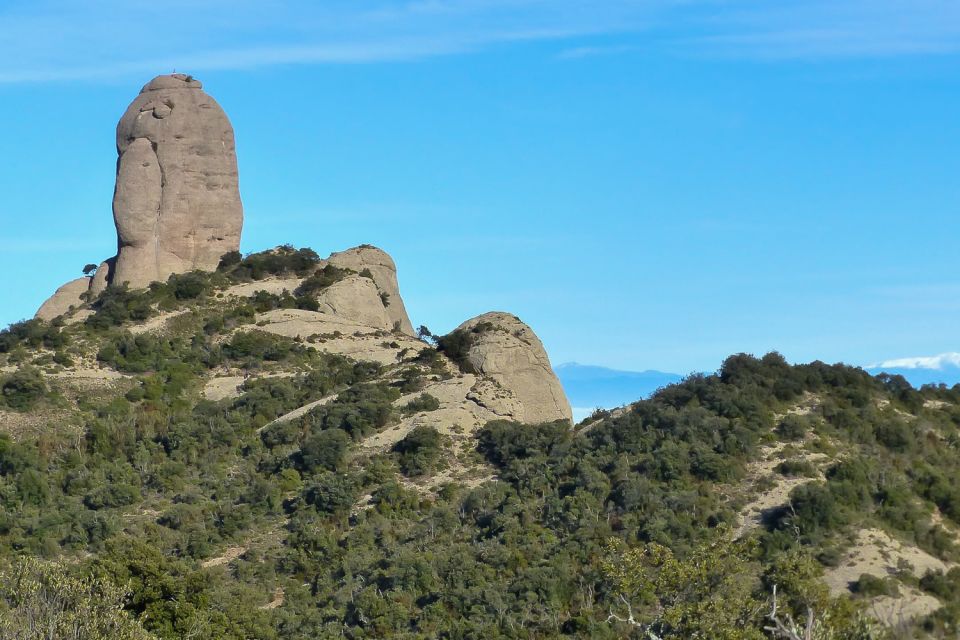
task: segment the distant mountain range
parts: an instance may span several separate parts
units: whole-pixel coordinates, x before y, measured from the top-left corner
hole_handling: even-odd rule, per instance
[[[617,370],[604,367],[580,364],[572,362],[559,365],[554,368],[573,408],[574,417],[577,422],[588,416],[596,408],[612,409],[639,400],[648,396],[659,388],[683,379],[681,375],[653,370],[638,372]]]
[[[914,357],[888,360],[865,368],[869,373],[876,375],[880,373],[897,374],[901,375],[916,387],[926,384],[945,384],[949,386],[960,384],[960,353],[951,352],[934,356]]]

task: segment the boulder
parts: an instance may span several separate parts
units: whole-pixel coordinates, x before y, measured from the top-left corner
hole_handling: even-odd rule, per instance
[[[95,298],[103,292],[111,281],[113,272],[116,264],[116,258],[111,258],[101,263],[97,269],[90,283],[90,295],[91,299]]]
[[[127,109],[117,126],[118,167],[113,209],[118,238],[118,254],[109,281],[116,284],[127,282],[133,288],[146,286],[153,281],[165,281],[172,273],[184,273],[195,269],[214,270],[224,253],[238,250],[243,216],[238,184],[238,174],[233,130],[225,113],[212,97],[205,93],[200,82],[183,73],[157,77],[147,84]]]
[[[350,275],[322,290],[317,297],[320,312],[329,313],[361,325],[377,329],[391,330],[393,323],[381,298],[379,289],[371,279],[357,275]]]
[[[562,387],[552,368],[542,343],[530,327],[510,313],[490,312],[464,322],[456,330],[470,334],[465,360],[477,373],[490,379],[496,384],[487,388],[477,387],[473,400],[499,413],[509,410],[515,420],[530,424],[564,420],[572,422],[572,412]]]
[[[58,288],[52,296],[41,305],[35,316],[36,318],[49,321],[69,311],[71,307],[76,307],[83,304],[82,295],[88,291],[91,279],[87,277],[82,277],[65,284]]]
[[[345,251],[332,254],[327,260],[330,264],[342,268],[347,268],[359,273],[365,270],[369,271],[379,291],[386,294],[386,314],[390,321],[388,328],[392,328],[395,323],[399,323],[400,330],[409,335],[415,335],[413,327],[409,318],[399,291],[396,265],[390,256],[381,249],[368,245],[362,245]]]

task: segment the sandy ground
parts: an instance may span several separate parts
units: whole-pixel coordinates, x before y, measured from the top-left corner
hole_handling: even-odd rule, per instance
[[[945,571],[949,568],[944,562],[915,547],[903,544],[880,529],[864,529],[859,531],[847,555],[838,567],[832,568],[826,572],[824,578],[833,593],[840,594],[848,591],[850,583],[857,581],[862,573],[884,578],[895,572],[901,560],[908,562],[917,576],[923,575],[927,570],[938,570]]]
[[[735,533],[735,537],[739,538],[751,530],[761,525],[764,515],[772,509],[787,504],[790,492],[797,487],[822,478],[822,476],[814,477],[791,477],[780,474],[774,470],[783,460],[780,454],[787,447],[785,443],[779,442],[774,445],[762,448],[762,458],[749,466],[745,482],[747,486],[753,486],[763,478],[770,478],[774,484],[771,488],[762,492],[745,505],[741,511]],[[827,461],[827,456],[821,453],[804,453],[793,458],[808,461],[819,467]]]
[[[928,570],[947,571],[949,567],[942,561],[915,547],[903,544],[880,529],[862,529],[858,533],[841,564],[825,572],[824,579],[834,596],[848,593],[850,584],[857,581],[862,574],[869,574],[882,579],[894,574],[901,562],[909,563],[915,575],[921,576]],[[927,614],[942,606],[937,599],[929,595],[901,585],[901,597],[880,597],[871,602],[870,609],[878,619],[884,622],[892,622]]]
[[[883,624],[894,627],[920,616],[924,616],[937,610],[942,606],[938,599],[929,594],[924,593],[914,588],[900,585],[900,596],[882,596],[874,599],[867,608],[866,612]]]
[[[244,546],[233,546],[225,549],[223,553],[219,556],[205,560],[200,564],[204,568],[209,568],[222,565],[227,564],[240,557],[247,552],[248,547]]]
[[[265,610],[275,609],[283,605],[285,598],[285,594],[282,587],[277,587],[270,602],[258,608]]]
[[[285,291],[292,293],[300,284],[302,280],[298,278],[270,278],[262,280],[239,284],[230,287],[224,292],[228,295],[246,298],[253,296],[258,291],[264,291],[276,295],[280,295]]]
[[[248,379],[243,376],[223,376],[209,379],[205,384],[202,391],[203,396],[207,399],[213,401],[219,401],[224,399],[238,397],[240,394],[239,387]]]
[[[424,342],[404,334],[395,334],[357,324],[330,314],[294,309],[278,309],[257,315],[258,329],[286,337],[307,339],[311,336],[322,336],[308,343],[320,351],[339,354],[359,360],[390,364],[396,363],[398,355],[404,348],[416,352],[427,346]],[[332,337],[338,331],[340,337]]]
[[[190,313],[190,309],[180,309],[175,311],[160,314],[156,316],[152,317],[141,323],[131,325],[127,328],[132,334],[137,335],[162,330],[171,319]]]
[[[50,374],[45,374],[50,378],[64,380],[70,382],[88,383],[92,381],[102,386],[107,385],[115,381],[132,379],[132,376],[107,368],[74,368]]]
[[[398,424],[368,438],[361,443],[361,447],[370,452],[387,451],[417,426],[431,426],[443,435],[456,438],[466,435],[470,436],[489,421],[498,418],[496,414],[468,399],[469,395],[477,382],[477,377],[470,374],[461,374],[452,378],[428,383],[422,390],[403,396],[395,402],[395,406],[401,407],[420,395],[425,393],[436,397],[440,403],[440,408],[433,411],[416,413],[402,418]]]

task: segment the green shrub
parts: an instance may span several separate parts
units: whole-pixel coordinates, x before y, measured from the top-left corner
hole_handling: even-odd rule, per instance
[[[401,469],[405,475],[412,476],[422,475],[430,472],[435,468],[440,456],[442,439],[441,435],[435,428],[428,426],[421,426],[415,428],[394,446],[394,451],[399,454],[399,461]]]
[[[223,352],[227,357],[238,360],[248,359],[253,360],[265,360],[278,361],[282,360],[295,351],[302,351],[302,348],[297,348],[291,340],[260,331],[243,331],[235,333],[229,342],[224,345]]]
[[[425,347],[418,352],[412,362],[423,365],[429,368],[432,373],[441,373],[444,369],[444,361],[440,353],[437,349],[429,347]]]
[[[941,570],[928,569],[920,579],[919,584],[920,588],[925,591],[931,593],[947,603],[953,603],[960,602],[960,568],[953,567],[946,574]]]
[[[877,441],[889,449],[898,452],[903,452],[907,451],[915,440],[915,436],[912,429],[900,419],[890,419],[879,423],[874,427],[874,431]]]
[[[564,421],[534,426],[505,421],[491,421],[478,434],[478,450],[485,455],[490,462],[502,467],[507,466],[516,461],[548,455],[554,448],[566,443],[571,439],[569,425]]]
[[[330,264],[328,264],[314,274],[304,280],[294,292],[296,296],[316,296],[317,293],[346,277],[351,271],[347,269],[342,269]]]
[[[242,255],[239,251],[236,250],[225,253],[221,258],[217,267],[217,271],[225,271],[242,261]]]
[[[221,269],[233,282],[239,282],[262,279],[270,275],[284,275],[292,273],[299,276],[304,276],[314,269],[320,260],[318,255],[312,249],[306,248],[296,249],[290,245],[285,245],[272,250],[251,254],[234,263],[235,256],[230,256],[226,264],[221,260]]]
[[[3,402],[9,407],[18,411],[27,411],[36,405],[47,393],[48,389],[41,372],[34,367],[26,366],[20,368],[0,383],[0,392]]]
[[[210,287],[210,279],[209,274],[201,271],[192,271],[184,274],[174,274],[169,277],[167,284],[174,297],[178,300],[189,300],[198,298],[207,293]]]
[[[896,596],[899,591],[895,581],[889,578],[881,578],[865,573],[860,575],[859,579],[852,586],[853,592],[863,597],[868,598],[883,596]]]
[[[307,437],[301,448],[300,457],[303,468],[309,472],[320,470],[335,471],[340,467],[351,442],[350,436],[344,431],[339,429],[329,429]]]
[[[38,319],[32,319],[11,324],[8,328],[0,330],[0,353],[8,353],[20,346],[35,348],[41,346],[50,349],[58,349],[67,344],[67,335],[56,324],[50,324]]]
[[[138,488],[129,484],[117,483],[110,483],[95,488],[88,494],[83,499],[84,504],[89,508],[95,510],[110,508],[120,507],[132,504],[136,502],[140,499],[140,492]]]
[[[325,472],[316,477],[312,483],[304,490],[301,495],[304,502],[314,507],[318,512],[330,514],[338,514],[347,513],[355,503],[358,497],[357,487],[353,479],[348,476],[329,472]]]
[[[783,461],[776,467],[776,471],[784,476],[799,477],[816,477],[818,473],[816,466],[809,461],[804,459],[793,459]]]
[[[437,398],[427,393],[424,393],[407,403],[402,409],[403,414],[411,414],[419,412],[427,412],[434,411],[440,408],[440,403]]]
[[[110,285],[102,292],[97,300],[91,305],[95,312],[85,320],[85,324],[101,331],[131,321],[138,322],[148,319],[153,313],[154,296],[150,290],[130,291],[125,283],[119,286]]]
[[[354,440],[358,440],[381,429],[391,422],[394,414],[393,403],[399,396],[399,390],[382,383],[363,383],[354,385],[338,395],[334,400],[313,410],[301,419],[301,423],[308,431],[317,431],[331,429],[341,429],[351,435]]]
[[[78,576],[68,563],[51,562],[29,557],[21,557],[11,566],[4,567],[0,573],[0,639],[43,640],[49,638],[70,638],[76,640],[149,640],[153,637],[124,611],[127,592],[101,576]]]
[[[802,440],[806,435],[810,427],[809,420],[803,416],[793,414],[789,414],[782,419],[777,426],[776,432],[782,439],[790,441]]]
[[[448,334],[437,338],[436,345],[438,351],[446,355],[457,364],[458,368],[463,372],[473,374],[477,373],[475,368],[469,360],[469,353],[475,341],[474,332],[457,329]]]
[[[470,351],[478,336],[497,329],[492,322],[486,321],[478,323],[468,330],[456,329],[447,335],[436,338],[436,347],[438,351],[443,353],[453,360],[463,373],[477,373],[469,358]]]

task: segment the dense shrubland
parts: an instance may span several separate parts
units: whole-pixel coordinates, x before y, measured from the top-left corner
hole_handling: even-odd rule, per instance
[[[772,590],[778,585],[778,619],[805,621],[807,608],[815,610],[816,638],[881,638],[859,617],[855,600],[830,600],[816,576],[837,560],[855,528],[877,525],[945,560],[960,561],[954,529],[960,522],[960,388],[911,388],[897,377],[872,378],[858,369],[817,363],[791,367],[779,355],[730,357],[716,375],[695,375],[616,416],[601,414],[575,432],[563,424],[490,423],[477,434],[474,461],[497,475],[476,487],[450,483],[429,494],[415,482],[445,468],[450,443],[432,427],[415,428],[388,451],[362,453],[359,442],[394,425],[401,415],[436,410],[437,398],[420,393],[425,379],[443,375],[443,353],[462,363],[473,335],[449,336],[389,367],[319,353],[307,343],[271,335],[252,327],[256,311],[291,304],[284,296],[255,296],[241,303],[205,304],[225,282],[262,278],[267,274],[311,275],[318,262],[313,252],[291,249],[268,255],[227,257],[217,274],[183,275],[143,292],[108,289],[85,324],[63,327],[29,320],[0,333],[0,351],[15,370],[0,377],[4,410],[33,413],[53,403],[50,382],[31,361],[40,355],[93,345],[99,363],[135,378],[113,395],[79,397],[71,424],[51,423],[42,433],[20,438],[0,433],[0,565],[33,581],[56,581],[45,597],[91,608],[90,590],[105,593],[125,609],[115,625],[130,637],[183,638],[536,638],[563,637],[769,638]],[[777,473],[809,479],[747,539],[732,542],[740,488],[764,446],[778,443],[830,455],[822,474],[802,457],[785,457]],[[960,572],[858,580],[858,598],[893,591],[902,579],[942,599],[947,606],[918,625],[933,635],[950,638],[960,619]],[[237,397],[215,402],[201,398],[198,387],[217,368],[254,373],[280,367],[292,376],[249,378]],[[189,308],[176,332],[132,335],[128,326],[162,309]],[[24,609],[45,606],[0,589],[0,631]],[[321,270],[307,292],[313,293],[337,274]],[[324,400],[301,417],[277,420],[295,408]],[[945,523],[933,524],[934,507]]]

